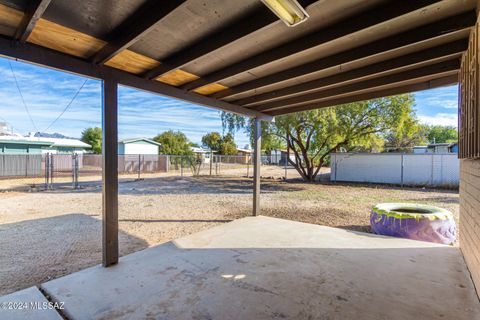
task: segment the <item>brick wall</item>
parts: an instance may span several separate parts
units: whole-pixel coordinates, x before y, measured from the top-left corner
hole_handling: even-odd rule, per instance
[[[476,160],[461,160],[460,171],[461,169],[460,180],[460,246],[476,286],[478,292],[480,295],[480,159]]]

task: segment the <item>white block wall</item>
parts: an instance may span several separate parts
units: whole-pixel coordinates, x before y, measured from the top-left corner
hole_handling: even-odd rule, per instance
[[[331,181],[379,183],[411,185],[442,186],[458,186],[459,182],[459,161],[456,154],[409,154],[387,153],[378,154],[364,153],[339,153],[332,154],[331,169]]]

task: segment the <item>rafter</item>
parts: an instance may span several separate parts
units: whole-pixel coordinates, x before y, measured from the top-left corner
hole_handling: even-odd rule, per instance
[[[386,4],[363,13],[353,18],[350,17],[324,29],[318,30],[298,39],[271,49],[211,73],[203,76],[197,80],[193,81],[182,86],[183,89],[190,90],[231,77],[235,75],[284,58],[302,51],[307,50],[336,39],[359,31],[373,26],[432,4],[439,0],[418,0],[416,1],[391,1]]]
[[[454,33],[463,31],[473,26],[476,21],[476,15],[475,11],[470,11],[465,13],[437,21],[419,28],[401,33],[355,48],[316,60],[305,64],[272,74],[238,85],[226,90],[213,95],[214,98],[221,98],[225,95],[230,95],[248,91],[271,85],[333,67],[356,60],[360,60],[378,54],[423,42],[440,37],[444,37]],[[421,46],[425,47],[424,42]]]
[[[187,0],[171,0],[165,1],[149,0],[143,5],[133,14],[129,17],[106,38],[107,44],[97,53],[91,58],[92,63],[103,64],[123,50],[129,47],[139,40],[153,29],[157,23]]]
[[[31,33],[37,22],[41,17],[47,8],[51,1],[52,0],[31,0],[29,2],[21,22],[14,35],[14,39],[24,43],[27,39]]]
[[[438,46],[398,57],[344,72],[287,87],[264,93],[252,96],[234,100],[227,100],[230,102],[238,105],[251,106],[262,104],[262,102],[275,101],[287,97],[300,95],[307,92],[318,91],[325,87],[336,85],[340,85],[343,83],[354,81],[367,77],[371,77],[382,73],[391,71],[434,60],[456,56],[460,56],[466,49],[468,45],[468,39],[464,39]]]
[[[0,36],[0,56],[9,57],[59,70],[97,79],[108,79],[116,81],[118,84],[149,92],[154,93],[221,110],[251,117],[258,117],[268,121],[271,117],[262,113],[246,108],[197,94],[188,92],[160,82],[144,79],[135,75],[111,67],[95,65],[81,59],[35,45],[27,43],[21,46],[13,46],[11,40]]]
[[[161,64],[153,69],[145,73],[144,78],[153,79],[163,75],[188,63],[220,48],[228,44],[244,37],[260,29],[278,21],[278,17],[271,12],[265,5],[259,3],[258,8],[253,12],[237,20],[225,27],[209,35],[200,39],[196,42],[178,51],[163,59]],[[315,0],[304,0],[298,2],[305,7],[317,1]]]
[[[441,74],[458,72],[460,65],[459,57],[454,59],[429,65],[415,69],[392,74],[359,82],[312,93],[308,93],[303,95],[289,98],[268,103],[253,107],[254,110],[261,111],[266,111],[279,108],[283,108],[294,105],[308,104],[319,100],[344,94],[351,93],[390,84],[400,83],[414,79]]]
[[[277,116],[290,113],[306,111],[321,108],[340,105],[350,103],[395,95],[408,93],[417,91],[426,90],[458,83],[458,74],[455,74],[431,80],[418,82],[413,84],[403,85],[396,87],[374,91],[366,93],[334,99],[327,100],[306,105],[282,109],[274,110],[266,114]]]

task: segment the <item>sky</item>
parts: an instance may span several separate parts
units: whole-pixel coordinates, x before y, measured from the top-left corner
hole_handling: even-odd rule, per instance
[[[11,60],[0,58],[0,78],[2,82],[0,89],[0,120],[8,123],[15,133],[24,134],[38,131],[52,133],[57,132],[70,137],[79,138],[83,129],[90,127],[101,126],[101,85],[99,81]],[[180,130],[193,142],[200,143],[203,135],[211,131],[223,132],[219,111],[173,99],[124,87],[119,87],[119,139],[142,137],[152,138],[159,133],[169,130]],[[422,123],[457,126],[457,86],[450,86],[415,93],[416,108],[417,116]],[[244,132],[237,132],[234,139],[241,148],[250,142]],[[22,95],[27,107],[22,102]]]

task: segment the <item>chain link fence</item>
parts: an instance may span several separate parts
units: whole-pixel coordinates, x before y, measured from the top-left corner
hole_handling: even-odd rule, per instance
[[[68,188],[75,189],[90,184],[102,182],[102,155],[90,154],[48,154],[31,155],[27,154],[17,155],[0,155],[0,191],[13,190],[26,190]],[[135,154],[135,155],[118,155],[118,171],[120,182],[124,179],[135,179],[139,180],[167,176],[187,177],[202,176],[222,176],[248,178],[253,177],[253,158],[252,154],[229,156],[225,155],[197,154],[185,156],[169,155],[157,155]],[[295,178],[299,177],[295,169],[287,165],[285,160],[278,156],[270,156],[262,155],[261,160],[262,167],[261,172],[262,177],[280,179]]]

